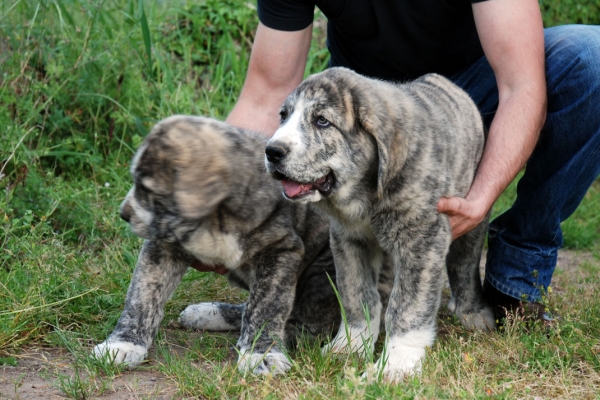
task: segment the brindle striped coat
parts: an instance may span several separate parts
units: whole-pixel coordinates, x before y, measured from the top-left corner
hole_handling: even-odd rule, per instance
[[[396,380],[420,370],[426,347],[432,345],[436,332],[436,313],[439,307],[445,264],[448,271],[453,298],[451,305],[462,323],[468,328],[489,329],[495,326],[493,315],[484,299],[478,268],[487,221],[471,232],[451,243],[451,231],[447,215],[437,213],[437,202],[443,196],[465,196],[470,188],[484,145],[484,128],[477,107],[465,92],[443,77],[432,73],[407,84],[394,84],[366,78],[344,68],[333,68],[307,79],[287,99],[281,109],[282,124],[266,147],[266,165],[269,172],[283,183],[284,195],[297,204],[314,202],[331,217],[331,242],[337,273],[337,284],[348,319],[350,339],[342,326],[334,340],[325,350],[341,351],[362,349],[371,353],[379,332],[379,315],[385,312],[386,357],[379,360],[378,365],[388,379]],[[385,255],[392,259],[395,277],[387,311],[383,310],[376,285]],[[365,308],[371,318],[365,318]]]
[[[239,369],[256,373],[283,372],[289,368],[290,362],[283,352],[284,343],[293,341],[300,331],[314,335],[332,333],[340,322],[339,305],[327,276],[335,280],[335,270],[329,244],[329,222],[309,206],[292,204],[281,197],[280,185],[265,173],[263,158],[266,137],[232,127],[222,122],[200,117],[175,116],[158,123],[136,152],[131,167],[134,184],[122,204],[120,212],[135,234],[145,239],[127,294],[123,312],[114,330],[107,339],[92,350],[97,355],[111,353],[115,363],[125,363],[133,368],[143,361],[163,318],[165,304],[175,290],[188,267],[195,259],[207,265],[225,265],[229,282],[250,290],[247,304],[204,303],[191,305],[182,312],[179,321],[184,327],[209,330],[242,330],[237,345],[240,354]]]

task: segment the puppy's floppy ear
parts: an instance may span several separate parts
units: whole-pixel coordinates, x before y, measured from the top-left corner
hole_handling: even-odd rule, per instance
[[[147,138],[137,151],[133,159],[132,166],[132,175],[137,176],[141,181],[142,185],[146,187],[155,193],[163,195],[171,193],[173,189],[173,183],[172,176],[174,172],[173,166],[170,160],[171,156],[172,150],[165,141],[163,135],[154,130]]]
[[[378,158],[378,175],[377,190],[378,198],[382,199],[385,188],[403,166],[408,152],[408,143],[403,128],[402,115],[390,115],[390,111],[403,109],[397,104],[389,104],[393,99],[386,99],[381,96],[374,85],[367,88],[360,88],[354,98],[356,118],[364,131],[373,136],[377,144]]]
[[[173,195],[181,216],[187,219],[198,219],[214,211],[215,207],[231,193],[233,171],[232,164],[235,160],[230,158],[229,150],[224,133],[217,130],[204,119],[197,119],[188,117],[175,125],[169,135],[170,141],[177,150],[174,155],[173,161],[176,171],[173,177],[174,185]]]

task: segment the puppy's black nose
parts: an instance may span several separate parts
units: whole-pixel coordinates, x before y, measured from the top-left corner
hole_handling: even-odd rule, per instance
[[[130,221],[130,215],[126,213],[122,212],[120,212],[120,216],[125,222],[129,223]]]
[[[266,156],[268,161],[273,163],[274,162],[278,162],[282,160],[288,152],[286,150],[278,146],[267,146],[265,150]]]
[[[128,223],[130,222],[131,214],[131,206],[127,203],[124,202],[121,207],[120,210],[120,217]]]

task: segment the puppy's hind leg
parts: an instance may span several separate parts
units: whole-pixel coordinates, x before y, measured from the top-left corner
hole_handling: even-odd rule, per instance
[[[189,305],[180,315],[178,320],[179,324],[186,328],[191,329],[213,331],[239,331],[241,327],[242,316],[246,306],[246,303],[239,304],[235,305],[226,303],[213,302],[211,303],[202,303]]]
[[[446,261],[452,296],[449,306],[450,311],[455,313],[466,329],[491,330],[495,328],[495,320],[493,312],[485,300],[482,287],[479,266],[487,225],[488,217],[478,227],[457,239],[452,243]]]
[[[189,264],[172,256],[172,254],[155,242],[147,241],[143,245],[126,297],[124,309],[114,330],[104,342],[95,346],[92,352],[96,357],[109,357],[114,364],[124,363],[133,368],[142,363],[163,319],[165,304],[174,292]]]

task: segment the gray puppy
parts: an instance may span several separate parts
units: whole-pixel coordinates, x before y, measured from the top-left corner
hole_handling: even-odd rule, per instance
[[[281,109],[281,125],[266,147],[267,169],[276,179],[282,180],[285,197],[297,204],[314,202],[331,217],[331,243],[337,271],[337,284],[348,320],[350,339],[343,327],[324,351],[371,351],[379,332],[379,317],[385,311],[386,350],[377,365],[387,379],[394,381],[420,370],[426,347],[432,345],[436,332],[436,313],[439,307],[446,263],[453,297],[450,305],[466,328],[487,330],[495,326],[493,313],[484,300],[478,266],[487,222],[452,243],[448,216],[437,213],[437,201],[443,196],[465,196],[470,188],[484,145],[484,129],[478,109],[466,93],[445,78],[431,73],[408,84],[394,84],[366,78],[344,68],[333,68],[307,79],[287,99]],[[383,311],[376,285],[385,255],[391,257],[395,279],[387,310]],[[365,318],[365,308],[371,320]]]
[[[114,330],[107,339],[92,350],[95,355],[111,354],[116,362],[135,367],[144,360],[164,315],[164,307],[189,266],[196,261],[212,266],[225,266],[230,283],[251,290],[246,304],[203,303],[189,306],[182,312],[179,321],[184,327],[207,330],[242,330],[237,345],[239,353],[239,370],[257,373],[282,373],[291,366],[281,346],[293,341],[301,331],[314,335],[333,333],[340,321],[339,305],[326,274],[334,279],[335,270],[329,244],[329,222],[307,205],[293,204],[282,198],[280,185],[265,173],[263,157],[267,138],[206,118],[175,115],[158,123],[136,152],[131,167],[134,184],[122,204],[120,212],[135,234],[145,239],[127,294],[124,310]]]

